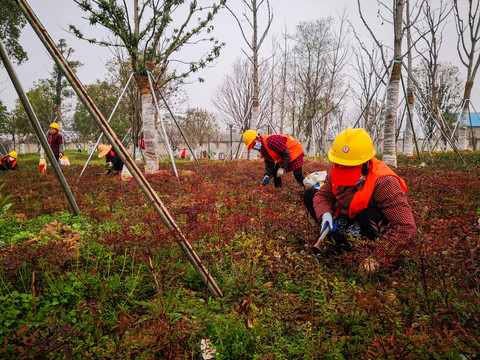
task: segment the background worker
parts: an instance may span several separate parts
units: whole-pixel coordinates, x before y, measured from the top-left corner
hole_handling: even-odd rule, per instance
[[[49,127],[49,133],[47,139],[47,140],[52,151],[58,163],[61,157],[63,157],[64,148],[63,139],[62,135],[59,132],[59,127],[58,123],[53,122]]]
[[[99,154],[98,157],[99,158],[105,157],[107,170],[107,174],[110,174],[113,170],[118,171],[122,171],[123,165],[123,163],[119,156],[115,154],[113,150],[111,145],[106,145],[100,144],[98,147]]]
[[[303,147],[299,141],[290,136],[274,134],[272,135],[260,136],[258,132],[251,130],[247,130],[243,135],[243,141],[249,152],[252,148],[258,150],[264,159],[265,167],[264,178],[261,185],[265,187],[273,176],[275,187],[281,187],[282,183],[281,177],[286,173],[293,171],[294,176],[297,182],[303,187],[303,157],[304,159]]]
[[[319,225],[322,233],[327,226],[330,231],[325,241],[312,249],[315,253],[327,256],[340,253],[351,248],[347,238],[364,236],[376,241],[373,254],[361,263],[359,270],[364,273],[372,273],[379,269],[381,263],[395,261],[407,240],[415,236],[416,228],[412,212],[405,194],[407,190],[406,183],[384,163],[374,157],[375,151],[370,136],[362,129],[354,129],[350,127],[336,137],[327,157],[333,162],[333,166],[320,189],[308,188],[304,195],[304,203],[312,217]]]
[[[8,154],[0,158],[0,170],[5,170],[3,171],[10,170],[16,170],[18,167],[17,160],[18,156],[17,152],[13,151]]]

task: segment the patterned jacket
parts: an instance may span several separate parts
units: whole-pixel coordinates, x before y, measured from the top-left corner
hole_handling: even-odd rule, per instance
[[[398,256],[407,240],[416,235],[416,227],[412,212],[401,184],[395,176],[384,176],[378,178],[375,184],[373,192],[368,204],[369,207],[377,207],[384,215],[389,223],[390,230],[387,236],[377,241],[373,255],[374,258],[380,261],[391,260],[395,260]],[[355,194],[364,187],[366,181],[360,181],[354,186],[338,186],[336,196],[334,193],[332,184],[331,173],[329,173],[326,178],[324,183],[314,197],[314,206],[317,217],[320,222],[323,214],[329,212],[333,214],[338,213],[338,216],[349,217],[350,205]]]
[[[275,159],[273,159],[268,150],[278,153],[281,158],[279,163],[279,167],[284,168],[287,173],[295,170],[302,167],[304,163],[304,154],[303,152],[291,162],[291,155],[289,150],[287,147],[287,141],[285,137],[281,135],[270,135],[272,136],[265,137],[262,136],[262,146],[260,150],[260,155],[264,158],[265,164],[265,175],[273,177],[275,173]],[[264,137],[266,139],[264,142]]]

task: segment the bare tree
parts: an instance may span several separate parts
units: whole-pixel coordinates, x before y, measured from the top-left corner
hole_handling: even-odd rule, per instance
[[[427,138],[428,144],[433,146],[436,145],[441,137],[437,137],[435,142],[431,142],[432,135],[438,128],[438,119],[442,120],[442,129],[447,134],[453,128],[456,121],[456,114],[461,98],[462,81],[458,67],[448,63],[440,63],[436,65],[435,77],[432,81],[432,75],[431,70],[423,63],[416,67],[413,72],[424,102],[418,102],[416,105],[417,112],[422,119],[423,126],[425,135],[431,134]],[[433,104],[435,104],[437,111],[432,111]],[[443,146],[447,145],[445,140]],[[435,88],[432,87],[434,83]]]
[[[327,78],[325,84],[323,114],[323,127],[320,136],[321,141],[320,145],[327,153],[326,144],[327,133],[330,117],[338,112],[340,105],[343,100],[347,90],[344,85],[343,75],[343,70],[350,58],[349,53],[349,48],[347,42],[348,28],[346,18],[346,12],[345,9],[339,18],[339,27],[334,33],[331,51],[327,53]],[[314,125],[314,120],[311,125]]]
[[[352,89],[353,99],[361,110],[359,123],[372,137],[372,139],[377,147],[379,138],[375,134],[383,134],[383,122],[380,118],[384,111],[383,92],[377,90],[386,85],[385,80],[385,76],[378,73],[378,69],[382,69],[382,62],[379,49],[376,44],[372,44],[371,48],[367,47],[360,39],[354,31],[354,33],[358,43],[357,47],[353,48],[353,52],[355,61],[353,67],[353,69],[356,74],[353,80],[356,84],[355,89]]]
[[[413,157],[414,128],[413,128],[415,109],[415,100],[413,88],[413,82],[411,76],[408,76],[407,81],[407,103],[408,109],[407,120],[405,125],[404,146],[404,154],[408,157]],[[410,0],[406,0],[406,16],[407,38],[407,46],[408,52],[407,56],[408,68],[409,74],[411,74],[413,69],[412,43],[411,26],[411,19]]]
[[[397,167],[396,142],[397,112],[398,108],[399,90],[402,66],[402,58],[403,20],[403,13],[405,0],[394,0],[392,8],[380,1],[377,2],[381,7],[389,11],[392,17],[393,31],[393,62],[390,76],[386,90],[386,98],[385,117],[383,147],[383,160],[388,166]],[[377,38],[365,19],[361,10],[360,0],[357,1],[360,17],[370,33],[378,45],[383,57],[384,66],[387,68],[386,63],[385,51],[383,45]],[[389,20],[382,17],[382,20],[389,21]]]
[[[446,134],[447,130],[444,125],[439,108],[439,96],[438,91],[442,84],[438,83],[439,78],[438,73],[440,65],[439,59],[439,55],[442,44],[445,21],[451,12],[451,7],[442,1],[436,3],[437,7],[433,10],[432,5],[433,1],[425,1],[423,8],[423,21],[418,25],[414,25],[417,31],[421,36],[415,46],[421,58],[422,67],[428,79],[430,115],[428,117],[433,122],[430,125],[431,131],[436,131],[436,137],[439,138],[442,133]],[[409,87],[411,87],[411,80],[409,77]]]
[[[458,37],[457,50],[460,60],[467,70],[465,87],[463,97],[464,101],[458,133],[458,146],[460,150],[468,150],[468,144],[467,133],[470,99],[475,78],[480,62],[480,53],[477,51],[480,44],[480,1],[467,0],[468,4],[468,13],[463,17],[457,0],[453,0],[456,26]]]
[[[259,74],[259,50],[268,32],[273,20],[273,13],[272,13],[269,0],[243,0],[243,3],[248,10],[250,14],[243,13],[241,18],[245,19],[252,33],[251,37],[247,36],[247,31],[239,18],[231,8],[227,7],[237,22],[241,31],[244,40],[251,51],[251,54],[248,54],[244,51],[248,58],[251,62],[253,67],[253,87],[252,110],[252,115],[251,119],[254,124],[249,124],[248,128],[258,129],[259,123],[259,103],[260,97]],[[266,5],[267,15],[267,19],[263,33],[259,36],[258,18],[260,9],[264,3]]]
[[[402,40],[403,36],[402,25],[402,18],[403,14],[404,0],[395,0],[394,3],[393,13],[394,37],[393,66],[388,86],[387,85],[386,96],[385,122],[384,131],[384,143],[383,160],[388,166],[397,167],[396,140],[396,126],[399,91],[399,85],[401,76],[402,64]]]
[[[293,48],[294,57],[293,62],[290,67],[294,73],[293,77],[295,78],[294,85],[289,91],[294,93],[290,97],[295,99],[296,117],[294,127],[297,126],[297,136],[299,136],[299,131],[304,131],[304,135],[308,140],[306,146],[307,153],[311,145],[312,121],[318,117],[321,109],[321,98],[323,94],[324,86],[328,78],[327,57],[327,53],[330,49],[332,41],[332,35],[330,31],[333,24],[333,18],[324,18],[307,22],[303,21],[298,24],[296,32],[293,38],[294,43]]]
[[[237,128],[245,130],[250,128],[250,119],[252,112],[252,104],[251,99],[254,89],[252,73],[252,68],[248,60],[239,58],[234,63],[232,67],[232,71],[226,75],[220,85],[216,88],[214,105],[226,120],[226,123],[232,124]],[[268,74],[268,69],[262,72],[259,78],[260,100],[264,103],[268,102]],[[259,124],[267,124],[267,119],[260,117]],[[269,113],[261,112],[259,116],[265,116]]]
[[[282,34],[283,38],[283,48],[278,46],[281,50],[282,55],[281,66],[279,67],[280,71],[281,90],[280,97],[280,115],[279,113],[280,118],[279,133],[284,134],[284,128],[286,113],[286,104],[287,82],[287,70],[289,53],[288,42],[288,33],[286,31]]]

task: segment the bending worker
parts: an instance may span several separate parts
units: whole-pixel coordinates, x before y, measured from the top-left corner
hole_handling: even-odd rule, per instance
[[[328,226],[330,232],[324,242],[311,249],[316,253],[327,256],[340,254],[344,250],[350,250],[349,237],[365,237],[376,241],[375,248],[371,256],[364,260],[359,269],[363,273],[372,273],[379,269],[381,263],[396,260],[406,241],[416,235],[416,228],[412,212],[405,194],[407,190],[406,183],[384,163],[374,157],[375,151],[370,136],[362,129],[354,129],[350,127],[336,137],[328,154],[329,160],[333,162],[333,166],[320,189],[308,188],[304,195],[304,203],[312,217],[319,224],[322,233]]]
[[[261,185],[266,186],[273,177],[275,187],[281,187],[282,183],[281,177],[286,173],[292,171],[297,182],[303,187],[303,157],[304,159],[303,147],[299,141],[290,136],[276,134],[272,135],[260,136],[257,131],[247,130],[243,135],[243,141],[248,150],[254,149],[259,151],[265,162],[265,169],[264,178]]]
[[[53,122],[55,123],[50,124],[49,129],[49,133],[47,139],[48,142],[56,160],[59,162],[59,159],[63,157],[64,148],[62,135],[59,132],[59,127],[58,123]]]
[[[0,170],[5,170],[3,171],[10,170],[16,170],[18,167],[17,160],[17,156],[18,158],[17,152],[13,151],[8,154],[0,158]]]
[[[107,170],[107,174],[110,174],[113,170],[118,171],[122,171],[123,165],[123,163],[119,156],[115,154],[113,150],[111,145],[106,145],[100,144],[98,147],[99,154],[98,157],[99,158],[105,157]]]

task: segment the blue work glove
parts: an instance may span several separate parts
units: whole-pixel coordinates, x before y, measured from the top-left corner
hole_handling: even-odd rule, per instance
[[[334,220],[330,212],[327,212],[322,215],[321,232],[322,234],[325,229],[328,225],[330,231],[332,232],[336,230],[338,226],[338,224],[334,222]]]
[[[263,180],[261,184],[262,186],[266,186],[269,182],[270,177],[267,175],[266,175]]]

